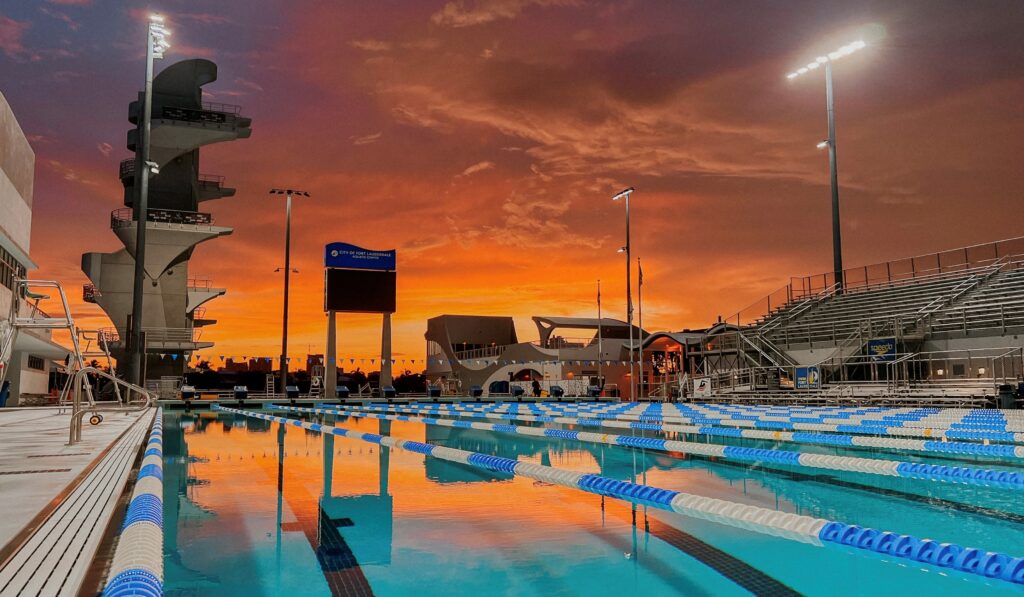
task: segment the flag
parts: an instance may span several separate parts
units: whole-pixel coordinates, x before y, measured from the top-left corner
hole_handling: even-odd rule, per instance
[[[638,286],[642,287],[643,283],[643,273],[641,263],[640,264],[640,259],[638,257]]]

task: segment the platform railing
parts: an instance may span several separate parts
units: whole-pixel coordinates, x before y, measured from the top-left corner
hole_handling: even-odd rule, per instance
[[[213,224],[213,214],[189,211],[158,209],[149,209],[147,213],[147,222],[166,224],[201,226],[208,226]],[[135,221],[133,217],[133,208],[120,208],[111,212],[111,228],[115,229],[132,225]]]

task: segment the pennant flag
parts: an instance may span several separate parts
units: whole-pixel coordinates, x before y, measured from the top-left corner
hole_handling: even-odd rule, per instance
[[[176,361],[179,355],[176,353],[171,353],[171,357],[173,361]]]

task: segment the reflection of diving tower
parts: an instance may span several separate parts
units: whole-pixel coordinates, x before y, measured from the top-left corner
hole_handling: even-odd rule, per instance
[[[159,173],[150,177],[146,236],[143,329],[146,346],[146,377],[151,379],[166,375],[181,375],[189,353],[214,346],[200,340],[201,328],[216,322],[205,318],[203,304],[226,291],[189,275],[188,262],[198,243],[230,234],[233,229],[214,225],[211,214],[198,211],[200,202],[233,196],[236,190],[223,186],[223,177],[200,174],[199,146],[250,137],[251,119],[240,116],[240,107],[202,102],[202,86],[217,80],[217,66],[209,60],[195,59],[175,63],[154,77],[153,88],[150,159],[159,166]],[[92,282],[84,291],[85,300],[99,304],[116,327],[106,330],[115,357],[122,366],[127,364],[125,348],[126,332],[131,313],[137,226],[132,209],[137,195],[136,174],[142,147],[138,146],[139,129],[129,129],[127,148],[137,155],[120,163],[120,177],[125,189],[124,207],[111,213],[111,228],[126,248],[112,253],[85,253],[81,267]],[[129,107],[129,120],[134,124],[141,122],[142,93]]]

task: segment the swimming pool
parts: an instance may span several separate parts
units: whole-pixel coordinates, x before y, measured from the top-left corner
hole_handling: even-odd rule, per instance
[[[169,595],[204,594],[419,595],[448,594],[608,594],[621,591],[654,594],[862,594],[875,591],[944,594],[963,593],[1020,594],[1019,585],[834,544],[813,545],[526,478],[447,461],[420,453],[227,412],[169,413],[164,414],[165,591]],[[273,411],[274,416],[314,420],[346,429],[503,457],[780,511],[834,520],[1017,555],[1024,551],[1024,504],[1014,488],[804,467],[797,463],[729,458],[602,444],[563,437],[524,436],[500,431],[426,424],[421,422]],[[717,445],[1019,472],[1018,459],[1002,457],[800,443],[632,428],[613,433]],[[480,412],[450,412],[448,418],[475,423],[483,411],[525,418],[542,411],[592,419],[609,413],[630,414],[617,405],[502,406],[472,407]],[[516,425],[578,430],[584,427],[517,419]],[[732,415],[776,419],[779,414],[742,407]],[[404,415],[393,408],[374,410],[394,418],[427,410],[409,407]],[[833,416],[801,409],[797,418]],[[886,414],[860,413],[852,416],[873,420]],[[915,425],[904,417],[899,426]]]

